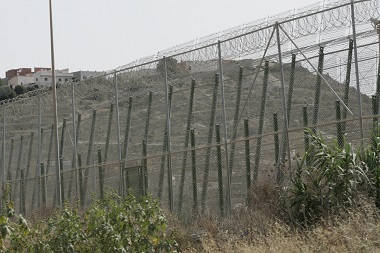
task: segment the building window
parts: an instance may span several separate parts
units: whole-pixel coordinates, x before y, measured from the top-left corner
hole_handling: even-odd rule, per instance
[[[61,82],[61,78],[58,78],[58,81]]]
[[[45,81],[48,81],[48,78],[45,78]]]
[[[68,78],[65,78],[66,83],[68,80]]]
[[[38,78],[36,78],[36,81],[38,81]]]

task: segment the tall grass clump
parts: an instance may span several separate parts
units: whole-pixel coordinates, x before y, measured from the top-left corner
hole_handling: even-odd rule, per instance
[[[380,208],[380,130],[378,126],[375,126],[373,132],[373,136],[372,136],[370,145],[360,153],[360,157],[364,167],[370,180],[371,186],[370,191],[370,195],[374,195],[376,207]]]
[[[311,130],[306,130],[310,139],[310,149],[305,153],[303,157],[297,160],[297,167],[291,176],[291,186],[287,195],[289,208],[294,222],[307,226],[313,225],[326,215],[337,214],[355,205],[360,186],[368,182],[365,167],[361,161],[359,156],[350,143],[346,143],[341,147],[335,142],[328,145],[320,134],[314,134]]]

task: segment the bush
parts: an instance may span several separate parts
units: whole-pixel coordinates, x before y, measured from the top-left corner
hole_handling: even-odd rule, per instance
[[[10,99],[15,97],[16,95],[16,93],[8,86],[0,86],[0,101]]]
[[[21,85],[17,85],[16,87],[15,85],[14,92],[18,95],[20,95],[26,93],[26,89],[25,87]]]
[[[310,149],[302,158],[297,160],[297,168],[291,177],[292,187],[289,193],[290,207],[292,213],[292,217],[299,223],[304,226],[312,225],[319,221],[324,215],[337,214],[349,207],[353,207],[359,191],[358,186],[368,180],[366,173],[358,156],[353,150],[350,144],[346,142],[342,148],[336,142],[332,145],[327,145],[324,139],[320,136],[308,131],[309,137],[311,140],[311,145]]]
[[[175,252],[176,244],[173,234],[167,235],[167,230],[166,219],[158,205],[158,202],[149,197],[144,197],[138,202],[131,194],[123,200],[115,194],[110,194],[103,200],[98,200],[86,211],[82,213],[66,205],[62,210],[58,210],[55,215],[46,222],[41,222],[33,226],[29,226],[25,219],[19,216],[19,223],[10,223],[11,216],[1,216],[0,221],[0,225],[3,232],[1,239],[2,252],[47,252],[89,252],[94,253],[99,252]]]
[[[33,85],[35,86],[28,86],[27,88],[27,92],[33,91],[37,89],[38,89],[38,85]]]

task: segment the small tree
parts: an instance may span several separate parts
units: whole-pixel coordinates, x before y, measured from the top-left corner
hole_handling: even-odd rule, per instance
[[[171,57],[160,59],[157,65],[156,69],[160,74],[161,76],[165,76],[165,59],[166,61],[167,75],[169,78],[174,76],[179,73],[181,69],[180,68],[176,59]]]
[[[24,86],[20,85],[16,85],[14,89],[14,92],[18,95],[20,95],[26,93],[26,88]]]
[[[0,86],[0,101],[3,100],[14,98],[16,95],[16,94],[10,87],[6,85],[7,86]]]

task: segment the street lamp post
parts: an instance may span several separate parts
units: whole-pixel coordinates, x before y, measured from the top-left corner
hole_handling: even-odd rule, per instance
[[[53,133],[54,146],[55,164],[56,172],[55,170],[56,178],[56,204],[57,206],[61,206],[62,202],[61,195],[61,188],[60,165],[59,157],[58,138],[58,127],[57,106],[56,83],[55,77],[55,73],[54,50],[53,32],[52,9],[52,0],[49,0],[50,20],[50,28],[51,50],[51,55],[52,83],[53,115],[54,119],[53,120],[53,127],[54,135]]]

